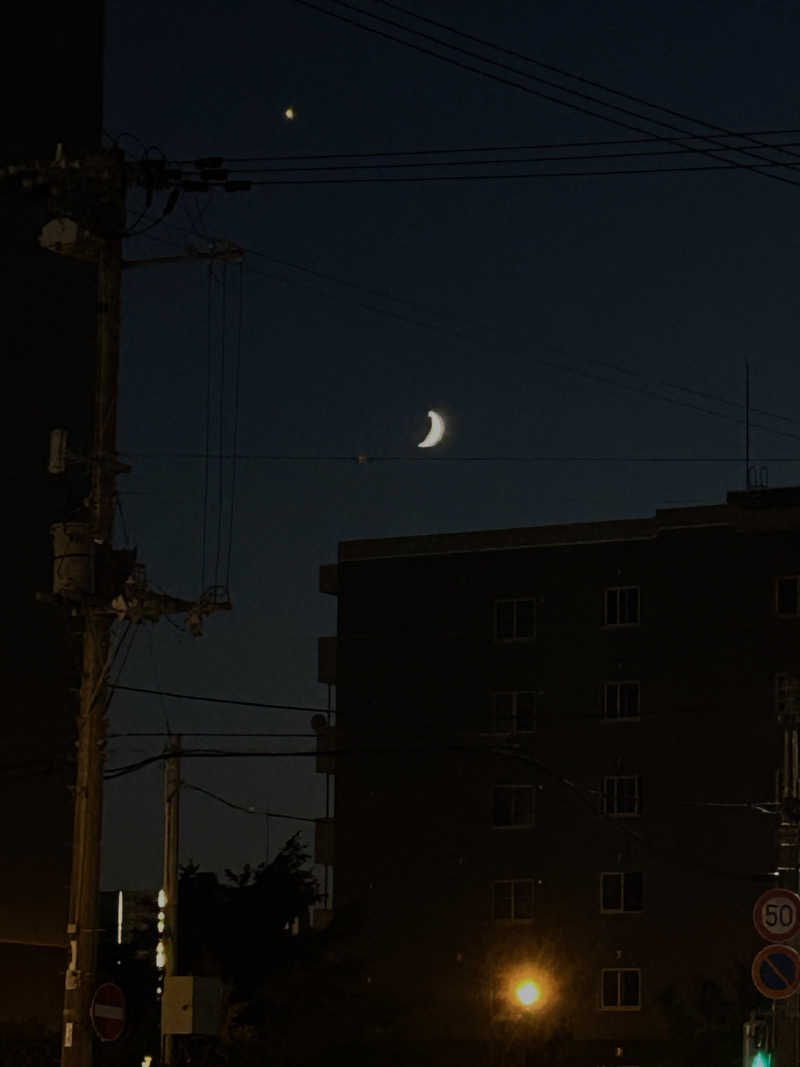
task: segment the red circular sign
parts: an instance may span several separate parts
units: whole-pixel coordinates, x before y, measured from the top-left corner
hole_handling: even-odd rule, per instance
[[[99,986],[95,993],[91,1004],[90,1013],[91,1022],[101,1042],[109,1042],[119,1038],[124,1029],[126,1016],[124,994],[119,987],[111,983],[106,983]]]
[[[793,891],[785,888],[773,888],[762,893],[755,903],[753,911],[753,919],[756,930],[766,940],[778,942],[791,939],[800,929],[800,895]]]
[[[754,984],[761,994],[773,1000],[789,998],[800,988],[800,956],[791,946],[780,944],[770,944],[761,949],[754,959],[751,972]]]

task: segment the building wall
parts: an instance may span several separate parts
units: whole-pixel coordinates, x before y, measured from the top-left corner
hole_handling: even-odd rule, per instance
[[[778,494],[782,506],[750,511],[737,499],[727,508],[661,514],[652,520],[532,535],[533,546],[492,551],[490,535],[464,535],[457,551],[438,555],[443,538],[413,539],[406,557],[401,540],[340,546],[337,750],[355,752],[336,761],[336,907],[357,909],[363,917],[362,944],[372,963],[373,977],[407,1014],[410,1030],[439,1039],[505,1040],[508,1013],[497,994],[516,972],[537,975],[546,993],[536,1024],[543,1029],[561,1019],[584,1049],[585,1063],[601,1063],[623,1047],[623,1063],[663,1062],[681,1008],[713,997],[712,981],[733,995],[759,945],[749,914],[775,865],[774,822],[747,805],[772,799],[781,743],[774,705],[774,674],[800,670],[800,620],[776,618],[775,577],[800,571],[800,510]],[[537,733],[507,740],[492,736],[491,691],[517,689],[537,692]],[[491,787],[509,783],[535,785],[535,828],[492,828]],[[600,873],[604,871],[644,871],[644,910],[637,914],[600,914]],[[511,596],[536,600],[536,640],[499,644],[493,633],[493,602]],[[529,922],[493,922],[489,884],[514,877],[535,880],[534,918]],[[602,968],[642,968],[642,1004],[636,1012],[600,1010]],[[641,775],[641,816],[615,819],[601,815],[604,775]],[[634,722],[605,721],[602,712],[602,683],[616,678],[640,681],[640,718]],[[614,586],[639,586],[642,618],[638,627],[604,626],[604,590]]]
[[[46,201],[0,183],[0,224],[3,234],[0,262],[5,297],[3,323],[6,400],[6,540],[12,547],[4,573],[7,625],[3,645],[4,708],[0,717],[0,805],[3,811],[3,879],[0,888],[0,1022],[33,1020],[45,1027],[58,1028],[66,958],[64,949],[72,828],[71,784],[74,777],[75,691],[80,679],[80,644],[76,624],[35,601],[35,593],[51,590],[49,525],[71,515],[86,492],[78,471],[58,480],[46,475],[49,429],[68,426],[73,450],[84,452],[88,441],[96,311],[96,272],[94,266],[47,253],[36,244],[40,228],[48,218]],[[102,2],[94,0],[80,5],[28,5],[15,10],[0,81],[6,103],[0,164],[52,158],[60,141],[68,152],[99,145],[102,83]]]

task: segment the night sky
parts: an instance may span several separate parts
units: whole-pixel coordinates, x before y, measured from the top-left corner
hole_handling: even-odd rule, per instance
[[[280,183],[237,193],[185,194],[167,219],[127,244],[129,259],[173,255],[214,238],[251,249],[242,266],[193,264],[133,270],[125,274],[119,443],[135,470],[119,480],[125,525],[153,584],[187,598],[228,574],[233,462],[224,460],[220,523],[219,463],[212,463],[205,493],[205,450],[229,452],[238,441],[229,571],[233,613],[212,617],[199,641],[167,622],[139,630],[118,681],[131,686],[324,708],[328,690],[316,682],[316,637],[335,632],[335,600],[318,593],[318,566],[335,560],[338,540],[649,515],[658,507],[723,502],[726,490],[743,488],[745,361],[750,362],[753,463],[767,466],[770,485],[796,483],[800,469],[800,363],[796,345],[799,188],[746,169],[760,161],[691,141],[745,167],[689,173],[462,180],[462,176],[720,165],[702,152],[544,163],[542,156],[678,150],[657,112],[502,54],[368,0],[358,6],[595,98],[582,100],[373,21],[373,27],[605,115],[612,100],[640,116],[615,114],[630,130],[414,50],[297,3],[108,3],[105,127],[131,158],[274,157],[473,148],[475,153],[397,157],[393,162],[460,160],[459,167],[276,172],[276,168],[375,163],[375,158],[228,164],[273,169],[250,177]],[[762,139],[796,146],[767,157],[800,164],[800,72],[796,60],[800,10],[778,1],[651,4],[573,0],[408,3],[415,10],[463,32],[730,131],[789,131]],[[161,855],[161,767],[156,765],[106,784],[105,887],[158,886]],[[310,758],[187,759],[183,778],[243,805],[309,817],[324,814],[324,784]],[[229,707],[117,692],[111,708],[111,734],[172,730],[308,733],[310,714]],[[265,858],[266,819],[237,813],[196,792],[184,792],[181,858],[218,871]],[[278,751],[310,748],[310,740],[187,738],[186,745]],[[115,768],[159,751],[161,738],[114,738],[107,765]],[[419,452],[429,407],[445,413],[450,433],[438,450]],[[156,222],[166,199],[160,194],[141,222],[142,194],[131,192],[131,223],[139,229]],[[271,854],[302,823],[269,820]],[[699,123],[660,113],[683,133],[712,132]],[[420,174],[459,177],[448,181],[386,181]],[[657,139],[624,147],[595,144],[649,135]],[[355,11],[321,0],[318,5],[366,23]],[[464,160],[525,159],[514,166]],[[212,370],[210,416],[206,415],[209,358]],[[595,141],[584,148],[533,148]],[[800,183],[785,166],[771,171]]]

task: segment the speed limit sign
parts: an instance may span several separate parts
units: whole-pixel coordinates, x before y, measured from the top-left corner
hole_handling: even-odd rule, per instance
[[[765,891],[756,901],[753,912],[753,919],[756,930],[766,940],[776,942],[785,941],[793,937],[800,929],[800,895],[791,890],[782,888],[775,888]]]

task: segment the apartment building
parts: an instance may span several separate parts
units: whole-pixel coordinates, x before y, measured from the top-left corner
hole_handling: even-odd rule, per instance
[[[782,754],[781,716],[800,709],[800,487],[729,493],[724,505],[664,509],[647,518],[341,543],[338,562],[321,569],[321,590],[338,597],[338,635],[321,641],[321,680],[336,683],[335,772],[335,910],[354,916],[370,984],[392,1003],[409,1050],[392,1063],[534,1063],[547,1046],[552,1062],[593,1065],[679,1064],[688,1042],[720,1060],[738,1042],[743,1014],[755,1000],[748,965],[760,944],[750,920],[754,899],[775,880],[775,781]]]

